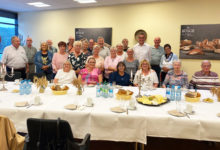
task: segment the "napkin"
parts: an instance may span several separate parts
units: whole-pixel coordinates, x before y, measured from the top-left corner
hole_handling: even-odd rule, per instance
[[[15,102],[15,106],[18,107],[24,107],[28,105],[28,102],[26,101],[22,101],[24,102]]]

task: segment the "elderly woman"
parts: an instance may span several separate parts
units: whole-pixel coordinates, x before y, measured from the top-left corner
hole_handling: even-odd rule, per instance
[[[144,60],[141,61],[140,65],[140,69],[136,72],[134,80],[134,85],[137,86],[140,84],[141,85],[143,90],[144,90],[150,87],[154,87],[157,88],[158,86],[158,79],[157,75],[155,71],[151,69],[151,67],[148,61],[144,59]]]
[[[53,54],[49,51],[48,50],[48,46],[46,42],[45,42],[41,43],[41,45],[40,51],[38,51],[35,55],[34,64],[35,62],[36,68],[36,73],[41,74],[45,74],[47,78],[47,80],[51,80],[53,78],[52,65],[52,60]]]
[[[88,44],[89,44],[87,40],[83,40],[82,43],[82,52],[85,56],[87,58],[93,54],[89,51],[88,50]]]
[[[84,54],[82,53],[81,52],[82,43],[79,41],[75,41],[74,44],[74,51],[69,54],[68,59],[71,63],[73,68],[73,71],[74,69],[77,75],[78,75],[81,69],[85,68],[85,64],[86,58]]]
[[[97,68],[95,67],[96,63],[96,61],[94,57],[92,57],[88,59],[88,63],[87,67],[81,70],[80,71],[78,78],[80,80],[84,83],[88,85],[96,85],[97,83],[101,83],[102,81],[102,75],[101,71]]]
[[[173,65],[172,65],[174,60],[178,60],[178,58],[176,54],[175,54],[171,51],[171,47],[170,44],[165,44],[164,47],[165,53],[161,58],[160,62],[161,74],[161,83],[163,82],[168,71],[173,69]]]
[[[173,86],[172,85],[184,87],[188,87],[188,77],[186,73],[181,70],[181,61],[179,60],[174,60],[173,63],[173,70],[170,70],[167,74],[163,83],[162,87],[165,88],[166,88],[166,84],[167,85]]]
[[[88,59],[92,57],[94,57],[96,61],[96,68],[99,68],[102,72],[104,69],[104,61],[103,57],[99,56],[100,46],[98,45],[94,45],[93,50],[93,55],[88,57],[87,60],[86,64],[88,64]]]
[[[53,73],[56,74],[58,70],[63,68],[63,65],[65,61],[66,63],[68,56],[69,55],[65,52],[66,48],[66,43],[62,41],[61,40],[58,44],[59,51],[53,55],[52,64],[53,69]]]
[[[72,66],[70,62],[69,61],[65,61],[67,62],[64,62],[62,69],[59,69],[55,77],[54,82],[54,83],[59,84],[68,84],[72,83],[72,82],[76,77],[75,72],[76,71],[72,70]]]
[[[114,72],[110,74],[109,78],[109,82],[111,83],[116,82],[117,85],[125,86],[129,86],[131,84],[130,81],[130,75],[125,72],[126,67],[124,63],[123,62],[119,62],[117,66],[117,71]]]
[[[109,74],[115,71],[117,71],[117,67],[116,69],[118,62],[122,61],[121,58],[116,55],[116,48],[114,47],[113,46],[110,50],[110,56],[107,56],[105,59],[104,64],[105,72],[104,76],[107,81],[109,78]]]
[[[125,60],[127,56],[126,52],[124,52],[123,47],[123,45],[122,44],[118,44],[116,45],[117,51],[117,56],[121,58],[122,62],[123,61]]]
[[[137,71],[139,66],[139,62],[138,60],[134,58],[134,53],[133,49],[129,48],[128,50],[127,48],[127,55],[128,57],[123,61],[126,67],[125,72],[127,73],[133,78]]]

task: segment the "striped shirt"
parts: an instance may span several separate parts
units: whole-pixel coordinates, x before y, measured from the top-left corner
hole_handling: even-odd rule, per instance
[[[196,86],[197,89],[209,89],[216,86],[220,86],[220,81],[217,73],[209,71],[211,72],[207,75],[202,71],[200,71],[196,72],[192,77],[192,80],[190,81],[190,85]]]

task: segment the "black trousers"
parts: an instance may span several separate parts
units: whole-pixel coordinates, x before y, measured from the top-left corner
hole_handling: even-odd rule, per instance
[[[14,69],[14,72],[20,72],[21,73],[21,77],[22,79],[26,79],[26,68],[21,68],[19,69]],[[8,73],[12,72],[11,71],[11,68],[7,67],[6,68]]]
[[[151,65],[151,69],[152,69],[156,72],[159,82],[159,86],[160,84],[160,73],[161,69],[159,65]]]

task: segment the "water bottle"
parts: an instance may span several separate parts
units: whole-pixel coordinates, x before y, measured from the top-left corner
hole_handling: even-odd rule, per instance
[[[110,83],[109,90],[109,97],[112,98],[113,98],[113,92],[114,94],[113,89],[112,83]]]
[[[25,90],[24,87],[24,81],[23,79],[20,83],[19,87],[19,91],[20,95],[24,95],[25,94],[24,91]]]
[[[104,87],[103,94],[104,98],[108,98],[108,87],[106,83],[104,83]]]
[[[100,86],[100,97],[103,97],[103,82]]]
[[[100,90],[100,86],[99,83],[97,83],[96,90],[96,97],[100,97],[100,92],[101,94]]]
[[[181,101],[181,87],[179,85],[176,90],[176,101]]]
[[[173,84],[171,87],[171,91],[170,100],[173,101],[175,100],[175,86]]]
[[[167,85],[166,90],[166,95],[167,99],[170,99],[171,94],[170,91],[170,87],[171,86]]]

